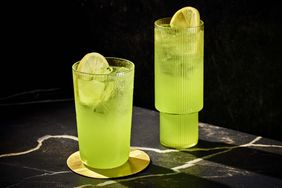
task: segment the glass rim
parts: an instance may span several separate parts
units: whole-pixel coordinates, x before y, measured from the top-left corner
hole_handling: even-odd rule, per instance
[[[119,76],[119,77],[123,75],[126,75],[133,71],[134,71],[135,66],[133,62],[129,60],[123,58],[115,57],[105,57],[107,61],[108,60],[118,60],[124,62],[125,62],[129,65],[130,65],[128,69],[129,70],[127,70],[114,74],[108,73],[110,74],[106,74],[98,73],[100,74],[95,73],[91,73],[83,72],[77,70],[76,67],[80,61],[75,62],[72,66],[72,69],[75,73],[84,75],[93,76],[110,76],[114,77]],[[120,74],[121,73],[123,74]]]
[[[162,24],[158,23],[165,20],[171,20],[172,17],[166,17],[164,18],[157,19],[154,23],[154,26],[159,28],[166,29],[181,30],[186,30],[200,28],[204,27],[204,23],[201,19],[200,21],[200,25],[198,26],[183,28],[177,28],[167,27]]]

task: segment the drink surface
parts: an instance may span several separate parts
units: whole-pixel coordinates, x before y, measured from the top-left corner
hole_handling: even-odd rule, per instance
[[[119,166],[127,161],[129,155],[132,106],[133,78],[134,72],[123,66],[119,65],[120,66],[111,66],[112,72],[106,75],[89,75],[73,71],[73,76],[75,95],[75,99],[76,115],[78,132],[80,156],[83,162],[88,166],[95,168],[112,168]],[[74,69],[76,68],[74,64]]]
[[[155,26],[155,105],[158,110],[162,112],[180,114],[186,114],[200,111],[203,106],[203,27],[199,26],[199,27],[183,29],[174,29],[169,26],[169,20],[164,20],[157,26]]]

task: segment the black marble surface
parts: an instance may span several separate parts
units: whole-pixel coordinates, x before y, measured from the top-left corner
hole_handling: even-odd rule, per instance
[[[78,147],[73,100],[57,102],[49,102],[38,104],[20,104],[1,108],[0,157],[0,187],[75,187],[79,188],[88,187],[278,187],[282,187],[282,143],[277,141],[204,123],[199,123],[199,130],[200,138],[198,146],[180,151],[163,147],[159,144],[158,112],[134,106],[131,146],[145,151],[150,155],[152,162],[143,172],[125,178],[102,180],[87,178],[76,174],[69,170],[66,164],[68,156],[79,149]]]

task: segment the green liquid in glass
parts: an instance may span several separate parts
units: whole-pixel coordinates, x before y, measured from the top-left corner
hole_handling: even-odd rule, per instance
[[[160,139],[162,144],[169,147],[178,148],[183,148],[190,147],[197,144],[198,140],[198,112],[203,108],[203,32],[204,34],[203,27],[199,27],[179,30],[171,28],[166,24],[155,25],[155,106],[160,112]]]
[[[75,99],[76,115],[79,144],[80,157],[84,164],[90,167],[101,169],[113,168],[121,165],[128,160],[130,149],[130,138],[131,124],[132,108],[133,86],[133,81],[134,71],[128,72],[127,68],[113,67],[113,72],[109,75],[105,76],[101,75],[95,76],[90,76],[73,72]],[[123,72],[127,70],[127,74]]]

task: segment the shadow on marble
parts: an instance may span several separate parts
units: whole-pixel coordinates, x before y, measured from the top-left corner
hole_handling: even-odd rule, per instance
[[[126,187],[130,188],[147,187],[188,187],[186,186],[193,187],[215,187],[219,188],[223,187],[227,187],[226,185],[210,180],[204,179],[199,177],[184,173],[178,172],[173,171],[170,169],[155,165],[151,163],[148,168],[136,175],[129,176],[122,178],[118,178],[105,180],[101,180],[93,179],[81,176],[78,178],[77,187],[89,186],[93,186],[101,187],[105,186],[110,187]]]
[[[161,146],[159,142],[159,120],[157,112],[136,107],[133,116],[132,139],[131,145],[148,152],[152,160],[152,164],[144,171],[136,175],[121,179],[95,180],[77,175],[69,170],[66,164],[67,157],[78,149],[74,107],[73,102],[65,102],[58,104],[49,104],[21,106],[4,109],[0,122],[1,126],[0,139],[0,170],[0,187],[14,186],[10,187],[71,187],[75,186],[79,188],[96,185],[110,187],[120,186],[125,187],[169,187],[186,187],[191,184],[197,187],[219,187],[232,186],[238,182],[247,187],[253,187],[252,182],[259,182],[260,187],[279,187],[282,171],[282,146],[280,142],[263,138],[259,136],[250,135],[205,124],[200,125],[200,139],[197,146],[184,151],[172,150]],[[224,140],[223,135],[232,140]],[[251,176],[253,181],[249,183]]]
[[[220,156],[219,155],[209,159],[210,161],[245,170],[256,173],[277,178],[282,179],[282,155],[272,153],[250,148],[236,148]]]
[[[242,173],[240,174],[256,173],[281,179],[282,177],[282,155],[278,153],[264,151],[257,149],[249,147],[241,147],[237,145],[226,144],[224,143],[211,142],[200,140],[194,151],[181,151],[183,152],[191,154],[195,156],[195,158],[201,158],[216,164],[224,165],[230,168],[239,169]]]

